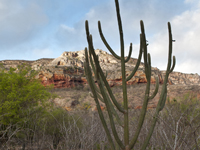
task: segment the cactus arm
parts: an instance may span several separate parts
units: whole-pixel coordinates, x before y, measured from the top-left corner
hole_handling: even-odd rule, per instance
[[[160,111],[164,108],[167,96],[167,87],[166,90],[164,94],[163,99],[161,103],[159,111]]]
[[[130,43],[129,54],[126,60],[125,59],[125,63],[128,62],[131,56],[132,52],[132,43]]]
[[[124,114],[124,142],[125,146],[128,146],[129,144],[129,127],[128,110],[128,103],[127,92],[126,81],[126,77],[125,72],[126,74],[125,67],[124,50],[124,45],[123,32],[121,19],[119,5],[118,0],[115,0],[116,9],[118,25],[120,37],[121,53],[121,64],[122,80],[123,94],[124,110],[127,112],[125,113]]]
[[[169,74],[169,72],[171,65],[171,59],[172,55],[171,57],[172,53],[172,39],[171,26],[169,22],[168,23],[168,27],[169,41],[169,47],[168,60],[167,72],[165,72]]]
[[[89,49],[89,54],[90,62],[93,72],[95,75],[96,78],[96,70],[94,65],[93,62],[90,50]]]
[[[93,86],[97,93],[95,94],[97,94],[98,99],[102,101],[104,104],[104,101],[100,95],[98,93],[100,93],[100,92],[95,83],[93,79],[92,82]],[[84,69],[85,74],[87,72],[85,66]],[[93,99],[94,97],[91,92],[90,95]],[[89,81],[88,78],[88,76],[86,76],[87,81]]]
[[[144,30],[144,26],[143,21],[141,21],[142,43],[142,47],[144,51],[144,56],[143,54],[144,59],[145,73],[147,79],[147,83],[145,92],[145,96],[139,119],[138,126],[137,124],[137,129],[133,138],[130,143],[130,148],[131,150],[134,146],[137,140],[139,135],[144,122],[145,117],[147,109],[147,107],[149,99],[150,86],[151,78],[151,57],[149,53],[147,55],[147,47],[145,34]]]
[[[159,100],[158,105],[157,107],[161,107],[161,103],[163,106],[163,101],[165,101],[164,96],[165,98],[165,94],[167,93],[167,84],[169,75],[171,70],[173,70],[175,66],[175,57],[173,57],[173,61],[174,61],[172,68],[171,65],[172,57],[171,59],[172,53],[172,39],[171,26],[169,22],[168,21],[168,26],[169,42],[169,48],[168,59],[168,63],[166,72],[164,82],[162,88],[162,90],[161,95]]]
[[[117,113],[116,114],[116,110],[115,110],[113,105],[110,100],[106,92],[105,91],[106,97],[107,98],[112,111],[112,112],[116,119],[118,123],[122,128],[123,126],[123,125]],[[95,68],[93,62],[91,58],[91,54],[89,51],[90,55],[90,62],[92,67],[93,65],[92,69],[93,67],[93,73],[94,71],[96,75],[96,73]],[[104,99],[97,93],[98,98],[103,102],[105,103]],[[97,87],[95,83],[94,85],[97,92],[101,93],[99,89]],[[103,86],[103,87],[105,90],[104,86],[105,86],[101,78],[100,77],[100,81]],[[105,79],[107,76],[107,70],[106,72]]]
[[[98,98],[101,102],[105,103],[103,98],[98,94],[97,93]]]
[[[100,74],[104,83],[107,90],[109,94],[109,96],[110,96],[113,103],[117,108],[120,112],[125,113],[125,111],[120,105],[115,98],[113,94],[111,89],[110,88],[108,83],[104,75],[102,70],[101,69],[100,67]]]
[[[149,98],[149,99],[153,99],[156,95],[158,93],[159,85],[159,80],[157,75],[156,80],[156,85],[155,89],[153,93]]]
[[[173,57],[173,64],[169,72],[170,73],[174,70],[176,62],[176,59],[174,55]]]
[[[147,75],[146,75],[151,82],[151,57],[150,54],[148,53],[147,58],[148,58],[148,61],[147,62],[148,62],[148,65],[147,64],[148,68],[147,68],[148,70],[147,70]],[[148,75],[148,76],[147,75]]]
[[[104,103],[104,101],[102,97],[97,93],[97,95],[98,99]],[[89,93],[90,97],[94,98],[95,97],[91,94],[93,93]]]
[[[149,128],[149,132],[144,142],[141,150],[146,150],[146,148],[153,133],[157,120],[159,113],[162,109],[164,106],[166,99],[167,94],[163,91],[165,90],[166,92],[166,85],[163,84],[161,95],[158,103],[156,109],[155,114],[154,114],[150,129]],[[165,83],[167,83],[166,80]],[[166,76],[165,77],[166,79]]]
[[[90,48],[90,40],[89,36],[90,34],[89,29],[88,20],[86,20],[85,23],[86,36],[88,44],[89,50]]]
[[[100,73],[103,81],[105,85],[107,90],[108,90],[109,96],[110,96],[112,101],[117,108],[120,112],[125,113],[125,111],[120,105],[115,98],[112,92],[112,90],[111,90],[107,81],[103,75],[102,70]]]
[[[89,52],[91,65],[94,73],[96,73],[93,61],[92,58],[90,50]],[[106,77],[107,79],[108,72],[106,71],[105,79]]]
[[[145,140],[141,149],[142,150],[146,150],[146,148],[149,143],[149,141],[154,130],[154,128],[156,124],[157,120],[157,116],[159,115],[157,111],[156,111],[152,121],[151,127],[147,136]]]
[[[107,70],[106,73],[105,78],[107,78],[108,74]]]
[[[148,102],[149,96],[150,82],[151,81],[147,80],[147,84],[145,92],[145,96],[143,104],[140,115],[139,120],[137,127],[137,129],[134,136],[131,141],[130,144],[130,148],[131,150],[134,146],[137,140],[141,130],[144,120],[146,113]]]
[[[91,53],[93,56],[95,64],[99,69],[98,69],[104,83],[113,102],[117,108],[120,112],[125,113],[124,109],[121,107],[115,98],[113,94],[111,89],[110,88],[108,83],[102,70],[99,64],[99,62],[97,56],[94,51],[94,49],[92,45],[93,45],[92,42],[92,37],[90,34],[90,38],[89,40],[90,44],[88,45],[91,45],[91,50],[90,48]]]
[[[98,99],[104,103],[104,102],[103,98],[98,94],[101,93],[97,86],[96,85],[93,79],[92,81],[91,81],[96,92]],[[95,97],[90,93],[90,95],[93,99]],[[87,72],[86,68],[84,66],[84,71]],[[93,64],[92,60],[90,59],[91,64]],[[92,68],[93,70],[94,72],[95,70],[95,68],[93,68],[94,66]],[[87,82],[88,80],[88,76],[86,76]],[[91,57],[90,56],[90,58],[91,58]],[[95,72],[95,74],[96,74],[96,73]]]
[[[109,117],[110,122],[112,131],[116,141],[121,148],[124,149],[125,147],[119,137],[116,130],[115,125],[113,118],[112,111],[109,103],[107,98],[105,89],[102,83],[101,81],[100,83],[100,78],[99,71],[100,73],[99,68],[100,68],[97,63],[95,63],[96,65],[97,71],[96,69],[97,73],[96,72],[97,76],[97,80],[102,96],[104,99],[106,106]]]
[[[118,26],[119,30],[120,38],[121,52],[121,60],[124,56],[124,45],[123,32],[121,19],[119,5],[118,0],[115,0],[116,9],[117,15]]]
[[[149,99],[150,84],[151,78],[151,58],[149,53],[147,57],[147,47],[145,37],[144,31],[142,34],[143,40],[142,45],[144,46],[142,46],[144,50],[144,62],[146,62],[145,65],[145,72],[147,80],[147,83],[145,92],[145,96],[143,104],[140,115],[139,120],[135,134],[130,143],[130,148],[131,150],[134,146],[137,140],[141,130],[142,126],[144,122],[145,114],[146,116],[147,107]]]
[[[114,105],[112,104],[110,99],[108,95],[107,96],[107,92],[105,92],[106,98],[109,104],[109,106],[111,109],[111,111],[115,117],[118,123],[121,127],[124,127],[122,122],[120,118],[119,117],[119,116],[114,108]],[[105,91],[104,83],[103,82],[100,76],[100,81],[103,86],[103,90]]]
[[[103,98],[97,93],[97,96],[100,101],[104,103],[105,103]],[[94,97],[91,92],[90,95],[93,99]]]
[[[95,102],[96,102],[98,113],[102,123],[107,136],[110,143],[111,148],[114,150],[115,148],[111,135],[108,128],[102,112],[99,102],[97,98],[96,92],[91,81],[92,81],[92,74],[90,69],[89,66],[88,58],[87,53],[87,48],[85,48],[86,60],[86,62],[84,62],[84,66],[86,69],[86,76],[88,76],[88,80],[90,87],[91,85],[91,90],[93,94]]]
[[[119,105],[114,96],[111,89],[110,88],[108,83],[100,66],[96,55],[94,51],[92,39],[92,35],[89,35],[89,30],[88,21],[86,20],[85,24],[86,28],[85,26],[86,30],[86,34],[89,47],[89,50],[93,56],[94,61],[96,65],[97,66],[98,66],[100,73],[101,76],[107,89],[110,96],[113,102],[117,108],[120,112],[125,113],[124,109]]]
[[[113,114],[115,117],[118,123],[122,128],[123,126],[123,125],[117,113],[116,112],[116,111],[113,106],[107,94],[105,92],[106,96],[106,99],[107,97],[110,106]],[[97,95],[98,99],[102,101],[104,103],[105,103],[104,99],[98,94],[99,93],[101,93],[99,89],[99,87],[98,89],[96,85],[93,80],[93,85],[95,88],[98,93],[97,93]],[[90,56],[90,62],[92,67],[93,65],[92,69],[93,67],[93,73],[94,71],[96,75],[96,70],[94,66],[93,62],[91,58],[91,55]],[[104,85],[102,80],[100,77],[100,81],[102,85]],[[106,71],[106,75],[107,77],[107,73]],[[91,54],[90,51],[88,52]],[[92,97],[94,98],[93,95]]]
[[[113,106],[107,94],[105,93],[106,94],[106,98],[107,98],[113,114],[115,117],[118,123],[122,128],[123,126],[123,125],[117,113],[116,112],[116,111]],[[93,86],[94,86],[96,91],[98,92],[97,94],[98,99],[102,101],[104,103],[105,103],[104,99],[98,94],[99,93],[101,93],[101,92],[94,82],[93,80]],[[93,67],[93,71],[96,75],[96,69],[95,68],[92,60],[90,51],[89,50],[90,56],[90,62],[92,67],[93,65],[92,69]],[[102,85],[104,85],[102,80],[100,77],[100,81]],[[94,98],[94,96],[90,96],[93,98]],[[106,71],[106,75],[107,77],[107,73]],[[105,90],[104,86],[103,87]]]
[[[168,63],[166,72],[164,82],[163,84],[161,93],[160,98],[157,105],[155,113],[153,119],[149,132],[142,147],[142,150],[145,150],[148,144],[154,130],[157,120],[159,113],[164,107],[166,101],[167,93],[167,85],[168,77],[170,72],[175,66],[175,57],[173,57],[173,65],[171,69],[170,70],[171,64],[172,47],[172,39],[171,26],[169,22],[168,23],[169,42],[169,48],[168,59]]]
[[[104,93],[106,94],[106,98],[107,98],[112,111],[112,112],[116,119],[118,123],[122,128],[123,126],[123,125],[117,113],[116,114],[116,110],[115,110],[113,105],[110,100],[107,94],[108,93]],[[99,89],[97,88],[96,84],[94,84],[95,88],[98,93],[97,94],[98,98],[103,102],[105,103],[104,99],[98,94],[99,93],[101,93]],[[96,75],[96,73],[95,68],[93,63],[90,51],[89,50],[90,56],[90,62],[92,67],[93,65],[92,69],[93,67],[93,73],[94,71]],[[105,90],[104,86],[105,86],[101,78],[100,77],[100,81],[103,86],[103,87]],[[107,76],[107,70],[106,72],[105,79]]]
[[[126,79],[126,81],[129,81],[135,74],[140,64],[142,56],[142,36],[140,33],[140,50],[137,62],[135,66],[133,71],[132,72]]]
[[[113,56],[117,59],[121,59],[121,57],[120,57],[115,53],[107,42],[103,34],[101,27],[101,23],[102,22],[98,21],[98,27],[100,36],[104,44]]]
[[[141,27],[142,41],[142,46],[143,44],[142,48],[143,47],[144,54],[143,58],[144,56],[144,62],[145,70],[146,78],[149,78],[149,74],[147,73],[149,69],[149,67],[147,61],[147,56],[148,58],[147,53],[147,48],[146,39],[144,25],[143,21],[141,19],[140,23]]]
[[[98,95],[99,92],[100,94],[100,92],[95,83],[93,79],[92,81],[93,87],[94,87]],[[86,73],[86,68],[84,68],[84,72]],[[87,82],[88,80],[88,76],[86,76]],[[94,98],[93,95],[90,94],[91,97]]]
[[[89,49],[89,53],[90,63],[92,67],[93,72],[95,76],[96,79],[96,71],[92,58],[90,50]],[[98,87],[97,87],[95,83],[94,82],[94,86],[97,92],[100,93],[100,91]]]
[[[92,53],[95,64],[97,64],[97,65],[99,68],[100,73],[104,83],[113,102],[117,108],[120,112],[125,113],[124,109],[119,105],[114,96],[111,89],[110,88],[108,83],[100,66],[96,55],[94,51],[92,39],[92,35],[88,35],[90,34],[89,31],[88,21],[86,19],[85,26],[87,39],[89,47],[89,51]]]
[[[169,22],[168,21],[168,26],[169,42],[169,48],[168,59],[168,63],[166,72],[164,82],[162,88],[162,90],[161,95],[159,100],[158,105],[157,107],[161,107],[161,105],[163,102],[164,100],[165,102],[164,98],[167,91],[167,84],[169,75],[171,70],[173,70],[175,66],[175,57],[173,57],[173,61],[174,61],[172,68],[171,65],[172,57],[171,59],[172,53],[172,39],[171,26]]]

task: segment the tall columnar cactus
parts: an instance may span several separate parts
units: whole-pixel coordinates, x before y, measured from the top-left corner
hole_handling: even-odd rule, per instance
[[[133,148],[137,140],[143,124],[147,109],[148,101],[156,96],[159,86],[159,80],[157,76],[156,81],[156,86],[155,90],[151,96],[150,93],[151,69],[151,58],[149,53],[147,53],[147,46],[143,21],[140,21],[141,30],[140,39],[140,50],[138,60],[134,69],[130,75],[126,78],[125,71],[125,64],[129,61],[132,51],[132,42],[130,45],[129,56],[125,59],[124,54],[124,43],[122,25],[120,14],[119,5],[118,0],[115,1],[120,38],[121,50],[121,57],[115,53],[107,42],[102,32],[100,20],[98,23],[98,27],[100,36],[102,40],[105,45],[115,58],[121,60],[122,83],[123,91],[123,107],[118,103],[113,94],[106,79],[107,73],[105,76],[102,70],[99,63],[98,57],[95,53],[93,45],[92,35],[90,34],[89,29],[88,21],[85,22],[86,32],[89,51],[85,47],[85,54],[86,58],[85,61],[84,66],[86,77],[92,92],[92,96],[95,100],[98,112],[112,149],[115,149],[114,139],[120,147],[120,148],[125,150],[129,150]],[[145,93],[144,100],[136,131],[133,137],[129,138],[129,125],[128,106],[127,91],[126,82],[130,80],[133,77],[137,70],[141,61],[142,56],[143,54],[144,61],[145,73],[147,81]],[[175,66],[175,56],[173,56],[173,65],[172,62],[172,42],[173,42],[170,23],[168,22],[169,41],[169,45],[168,64],[163,85],[162,86],[162,91],[155,112],[149,132],[146,138],[142,149],[146,149],[154,129],[159,113],[165,105],[167,94],[167,88],[168,76],[173,70]],[[110,125],[112,130],[112,134],[111,134],[107,124],[100,106],[99,100],[105,103],[110,121]],[[122,141],[117,133],[114,118],[120,126],[124,128],[124,138]],[[121,121],[121,119],[116,111],[117,110],[124,115],[124,121]],[[92,70],[97,81],[98,85],[96,85],[92,76]]]

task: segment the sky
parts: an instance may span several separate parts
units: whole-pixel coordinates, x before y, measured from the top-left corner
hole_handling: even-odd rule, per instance
[[[36,60],[42,58],[57,58],[65,51],[76,51],[83,50],[87,45],[85,29],[85,20],[89,21],[90,32],[93,37],[94,48],[103,50],[109,52],[102,42],[98,32],[98,21],[100,20],[104,35],[110,45],[115,52],[120,56],[120,43],[117,20],[114,0],[0,0],[0,60]],[[146,38],[148,41],[148,51],[151,55],[152,66],[162,70],[166,70],[168,58],[168,33],[167,22],[171,23],[173,39],[176,40],[173,44],[173,53],[176,57],[176,65],[174,71],[186,73],[197,73],[200,75],[200,0],[119,0],[120,10],[124,35],[125,51],[125,55],[128,55],[130,43],[133,43],[133,50],[132,57],[137,59],[139,51],[140,20],[143,20],[146,34]]]

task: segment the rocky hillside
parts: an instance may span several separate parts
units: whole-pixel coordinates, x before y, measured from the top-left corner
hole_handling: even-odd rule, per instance
[[[35,77],[41,79],[43,85],[48,85],[53,83],[55,88],[63,88],[67,87],[68,88],[76,86],[85,86],[87,83],[84,73],[83,63],[85,59],[85,55],[84,50],[79,51],[71,52],[63,52],[59,57],[54,59],[46,58],[39,59],[35,61],[17,60],[6,60],[0,61],[6,68],[12,67],[16,68],[19,64],[25,63],[29,64],[34,70],[40,70],[38,75]],[[102,50],[96,49],[98,50],[94,50],[99,57],[100,64],[103,70],[108,73],[107,79],[111,87],[121,85],[121,72],[120,61],[114,58],[113,56]],[[168,81],[170,85],[200,85],[200,78],[198,74],[186,74],[178,72],[172,72],[169,77],[169,81]],[[132,79],[127,82],[127,84],[132,85],[138,83],[146,83],[146,79],[144,71],[143,63],[141,63],[138,70]],[[160,71],[157,67],[152,67],[152,73],[151,82],[155,84],[155,77],[157,76],[159,77],[159,81],[162,85],[164,78],[165,71]],[[137,59],[131,58],[127,64],[126,62],[126,74],[127,76],[131,73],[135,66]]]
[[[26,63],[30,65],[34,70],[38,70],[39,74],[35,77],[42,80],[41,81],[43,85],[48,85],[53,83],[55,88],[54,91],[61,97],[55,99],[54,102],[59,105],[69,110],[79,107],[83,108],[87,107],[91,107],[91,109],[95,109],[95,104],[89,94],[89,90],[86,79],[84,73],[83,63],[85,59],[85,55],[84,50],[80,51],[72,52],[63,52],[59,57],[54,59],[46,58],[39,59],[35,61],[19,60],[6,60],[0,61],[4,66],[4,67],[8,69],[12,67],[16,68],[18,64],[19,65]],[[169,77],[168,94],[168,98],[183,97],[187,93],[192,93],[197,94],[198,99],[200,96],[200,78],[198,74],[186,74],[178,72],[172,72]],[[99,56],[100,64],[104,72],[108,73],[107,79],[112,89],[114,93],[118,98],[119,102],[122,102],[122,91],[120,91],[118,85],[121,85],[121,72],[120,61],[115,59],[113,56],[104,51],[100,50],[95,50],[96,54]],[[144,71],[143,63],[141,63],[138,70],[134,76],[131,80],[127,82],[128,86],[128,94],[131,101],[129,104],[129,108],[140,108],[142,104],[145,88],[145,84],[138,84],[141,83],[146,83],[146,79]],[[158,76],[160,84],[162,84],[165,75],[165,71],[160,71],[157,67],[152,67],[152,73],[151,82],[155,84],[155,77]],[[127,76],[131,73],[135,66],[137,59],[131,58],[127,64],[126,62],[126,74]],[[155,108],[159,98],[159,94],[152,100],[148,106],[148,108]],[[154,86],[153,84],[151,87],[151,92],[153,92]],[[160,91],[162,86],[160,85],[159,91]],[[84,87],[82,91],[76,89],[82,89]],[[73,89],[72,87],[78,87]],[[102,109],[104,106],[102,103]]]

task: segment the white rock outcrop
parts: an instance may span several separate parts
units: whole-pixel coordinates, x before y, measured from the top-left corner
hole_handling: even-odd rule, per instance
[[[51,63],[48,64],[48,66],[72,66],[83,67],[83,64],[85,60],[85,51],[83,50],[79,50],[81,51],[68,52],[66,51],[62,53],[59,57],[54,59]],[[114,64],[118,63],[116,59],[113,56],[102,50],[97,49],[96,51],[95,49],[95,53],[99,56],[99,60],[100,64],[114,63]]]

